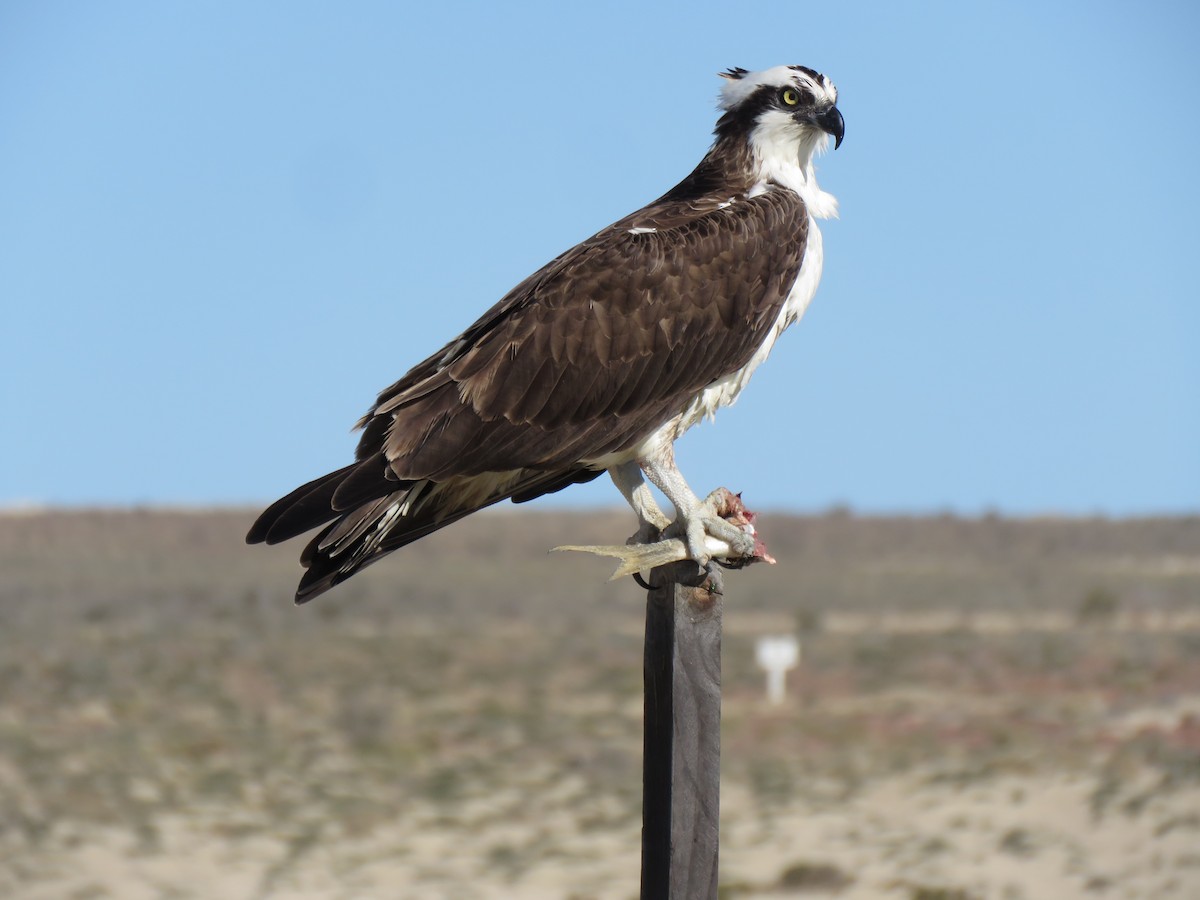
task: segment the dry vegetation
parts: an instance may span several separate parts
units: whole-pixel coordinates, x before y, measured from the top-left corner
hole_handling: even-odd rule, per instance
[[[638,886],[642,595],[631,581],[609,585],[604,562],[543,552],[559,542],[607,542],[631,530],[627,515],[505,512],[476,517],[387,561],[304,609],[290,604],[298,547],[246,548],[240,539],[253,513],[132,511],[0,515],[0,895],[23,897],[427,897],[634,898]],[[763,528],[779,564],[729,576],[724,668],[723,895],[732,898],[1200,897],[1200,519],[1142,520],[867,519],[834,514],[817,518],[765,517]],[[755,636],[798,632],[804,653],[785,706],[767,708],[752,653]]]

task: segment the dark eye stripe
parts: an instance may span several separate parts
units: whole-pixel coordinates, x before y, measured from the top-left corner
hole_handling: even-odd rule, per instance
[[[751,94],[725,113],[717,123],[717,134],[726,134],[736,132],[748,132],[762,113],[768,110],[784,110],[790,113],[816,104],[815,96],[810,89],[798,83],[787,85],[761,85]],[[795,105],[787,105],[781,100],[783,90],[793,90],[797,94],[799,102]]]

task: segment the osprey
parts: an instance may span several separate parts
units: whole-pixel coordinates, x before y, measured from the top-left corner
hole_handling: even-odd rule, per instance
[[[362,420],[355,462],[298,488],[266,509],[248,532],[247,542],[274,544],[323,525],[300,556],[306,571],[295,594],[298,604],[319,595],[389,553],[491,504],[508,499],[523,502],[608,473],[638,516],[639,530],[624,547],[566,547],[614,556],[624,561],[617,573],[642,571],[669,559],[733,563],[768,559],[738,498],[721,488],[702,500],[691,490],[674,463],[673,442],[700,420],[734,401],[785,329],[802,315],[815,293],[822,269],[822,241],[814,220],[836,215],[837,201],[816,183],[813,159],[832,135],[838,147],[845,133],[834,84],[807,66],[781,66],[758,72],[726,70],[713,146],[692,173],[663,196],[571,248],[520,283],[470,327],[382,392]],[[658,487],[675,508],[674,522],[659,508],[645,479]]]

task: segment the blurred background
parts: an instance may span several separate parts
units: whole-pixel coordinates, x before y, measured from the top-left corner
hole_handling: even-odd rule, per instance
[[[1193,264],[1200,233],[1197,12],[1192,4],[592,4],[81,4],[13,1],[0,6],[0,411],[8,425],[0,459],[0,893],[23,897],[635,897],[638,887],[642,594],[595,561],[543,556],[559,542],[613,542],[632,528],[606,480],[470,520],[369,571],[305,610],[291,607],[298,547],[245,549],[240,540],[258,506],[351,458],[353,422],[385,387],[551,257],[676,184],[708,149],[721,68],[802,63],[837,82],[847,140],[818,164],[842,217],[823,224],[827,267],[816,301],[735,406],[679,443],[680,465],[700,491],[719,483],[744,492],[781,564],[731,577],[726,627],[722,870],[726,895],[939,898],[1200,895],[1200,801],[1200,313]],[[765,634],[799,638],[783,703],[768,705],[754,645]]]

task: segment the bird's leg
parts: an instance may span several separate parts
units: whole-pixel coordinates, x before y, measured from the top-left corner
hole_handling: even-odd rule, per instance
[[[640,467],[634,460],[611,468],[609,473],[614,483],[638,516],[639,530],[626,542],[630,544],[648,544],[657,539],[672,522],[660,508],[642,474]]]

